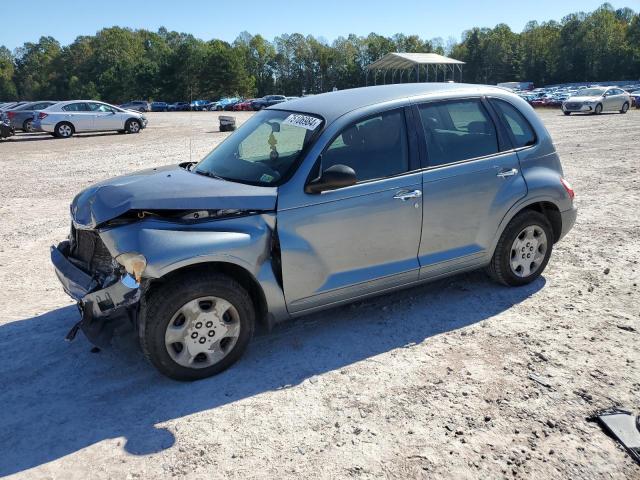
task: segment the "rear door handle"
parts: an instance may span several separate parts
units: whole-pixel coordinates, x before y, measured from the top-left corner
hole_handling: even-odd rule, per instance
[[[504,170],[499,172],[499,173],[495,176],[503,178],[514,176],[518,174],[518,170],[519,169],[513,168],[509,170]]]
[[[403,201],[414,198],[418,198],[422,196],[422,191],[420,190],[416,190],[410,191],[404,190],[396,193],[393,198],[395,199],[399,199]]]

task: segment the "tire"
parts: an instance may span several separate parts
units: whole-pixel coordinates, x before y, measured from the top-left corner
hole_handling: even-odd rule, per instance
[[[209,377],[227,369],[241,357],[252,338],[255,326],[255,313],[253,303],[247,291],[238,283],[226,275],[198,272],[174,278],[151,293],[145,302],[145,310],[140,320],[139,337],[142,350],[146,358],[163,374],[176,380],[191,381]],[[216,304],[221,304],[225,311],[225,321],[215,314]],[[226,333],[237,329],[237,337],[219,336],[221,328]],[[173,339],[171,329],[173,325],[173,336],[180,336],[179,342],[169,343]],[[184,307],[192,316],[189,320],[182,312]],[[215,345],[219,346],[217,350],[212,350],[206,345]],[[213,353],[195,352],[202,349]],[[218,360],[215,355],[223,355]],[[201,364],[197,367],[187,366]],[[207,318],[207,312],[212,312]],[[180,327],[185,329],[183,334]]]
[[[72,124],[68,122],[60,122],[55,126],[54,131],[56,138],[70,138],[76,132]]]
[[[563,111],[563,112],[565,116],[568,116],[572,113],[569,111]]]
[[[32,133],[33,131],[33,119],[28,119],[23,122],[23,131],[28,133]]]
[[[598,103],[595,108],[594,112],[596,115],[600,115],[602,113],[603,109],[603,105],[599,103]]]
[[[626,101],[623,105],[621,110],[620,111],[621,114],[626,114],[629,108],[629,103],[627,102]]]
[[[491,278],[500,283],[507,286],[521,286],[530,283],[539,277],[546,267],[552,252],[553,244],[553,233],[550,223],[544,215],[532,210],[524,210],[511,220],[500,237],[487,271]],[[527,275],[526,265],[524,269],[521,268],[524,263],[529,265],[530,271]],[[519,264],[520,271],[514,268],[513,264]],[[533,232],[533,236],[529,236],[524,232]],[[536,256],[539,256],[538,261],[534,260]],[[518,254],[514,255],[517,249]]]
[[[125,125],[125,131],[132,134],[139,133],[141,129],[141,125],[138,119],[128,119]]]

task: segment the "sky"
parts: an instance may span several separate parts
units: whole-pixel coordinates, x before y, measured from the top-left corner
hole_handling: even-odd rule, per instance
[[[2,25],[0,29],[0,44],[12,50],[28,41],[36,41],[42,36],[51,35],[64,45],[71,43],[78,35],[92,35],[102,28],[116,26],[156,30],[160,27],[188,33],[205,40],[216,38],[231,42],[243,31],[261,35],[270,40],[284,33],[310,34],[331,41],[338,37],[352,33],[363,35],[373,32],[388,36],[396,33],[417,34],[425,39],[440,37],[446,42],[451,37],[459,40],[463,31],[473,27],[493,27],[499,23],[505,23],[519,33],[529,20],[545,21],[554,19],[558,21],[567,14],[579,11],[592,11],[602,4],[603,0],[361,0],[270,1],[240,0],[217,1],[185,0],[122,1],[118,0],[59,0],[55,2],[40,0],[21,1],[9,0],[2,4]],[[628,7],[640,12],[640,0],[621,1],[610,1],[614,8]]]

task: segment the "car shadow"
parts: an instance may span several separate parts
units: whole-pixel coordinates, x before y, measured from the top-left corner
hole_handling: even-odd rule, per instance
[[[119,135],[124,135],[114,131],[110,132],[88,133],[82,133],[74,134],[70,139],[58,138],[48,133],[19,133],[7,139],[10,142],[22,142],[46,140],[62,140],[79,139],[108,136]]]
[[[78,318],[76,307],[69,306],[0,326],[0,476],[27,470],[70,454],[103,440],[126,437],[124,448],[129,454],[144,455],[171,448],[177,441],[172,433],[158,424],[222,406],[266,392],[298,385],[306,379],[344,367],[391,350],[417,344],[442,333],[464,328],[492,317],[531,297],[545,285],[544,277],[520,289],[497,286],[479,271],[393,293],[312,315],[276,326],[272,332],[261,332],[256,335],[244,357],[234,366],[218,376],[192,383],[176,382],[162,376],[144,360],[133,335],[116,337],[112,348],[94,354],[83,335],[70,344],[61,340]]]

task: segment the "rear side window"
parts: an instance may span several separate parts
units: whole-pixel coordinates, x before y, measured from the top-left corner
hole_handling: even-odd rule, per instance
[[[84,112],[89,111],[89,109],[86,103],[72,103],[74,104],[70,104],[63,107],[61,108],[65,111],[74,112]]]
[[[355,171],[358,182],[388,177],[407,172],[409,168],[407,133],[404,112],[400,110],[394,110],[365,119],[348,127],[334,139],[323,155],[322,162],[323,170],[338,164],[349,166]]]
[[[530,124],[516,108],[507,102],[495,99],[490,99],[491,103],[495,108],[503,123],[511,133],[511,139],[515,148],[520,148],[533,145],[536,141],[536,136]]]
[[[485,156],[498,153],[499,149],[496,130],[492,120],[479,99],[431,103],[418,106],[427,144],[429,165],[436,166]]]

